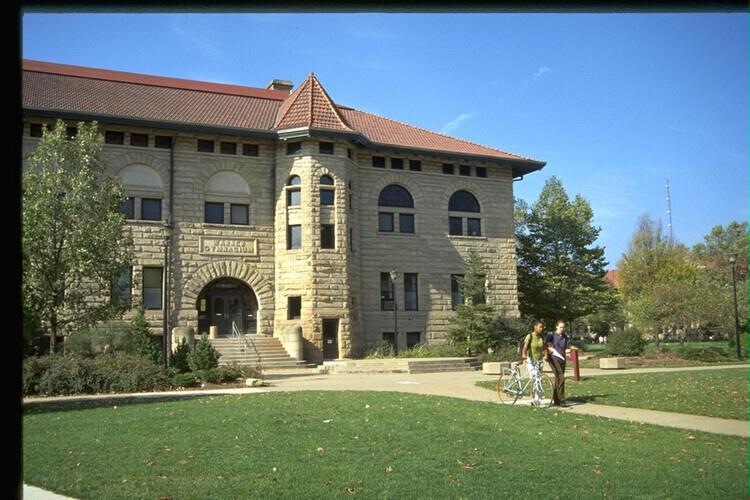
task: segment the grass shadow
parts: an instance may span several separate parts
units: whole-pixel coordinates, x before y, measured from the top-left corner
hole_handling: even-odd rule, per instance
[[[584,395],[568,397],[566,398],[568,402],[575,403],[581,403],[579,404],[588,403],[596,403],[600,400],[604,400],[605,402],[609,395],[610,394],[590,394],[588,395]]]
[[[107,397],[88,398],[84,397],[74,397],[64,400],[34,400],[24,401],[22,405],[22,415],[29,415],[49,413],[63,411],[94,409],[128,405],[149,404],[165,402],[185,401],[211,397],[232,395],[231,392],[216,394],[187,394],[183,395],[169,394],[160,395],[156,394],[140,395],[114,395]]]

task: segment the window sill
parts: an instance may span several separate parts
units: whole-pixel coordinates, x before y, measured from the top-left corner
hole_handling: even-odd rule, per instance
[[[250,224],[229,224],[207,223],[203,222],[202,225],[203,228],[216,229],[226,229],[249,228],[254,227]]]
[[[465,240],[487,240],[489,239],[485,236],[477,236],[457,235],[453,235],[447,234],[448,239]]]

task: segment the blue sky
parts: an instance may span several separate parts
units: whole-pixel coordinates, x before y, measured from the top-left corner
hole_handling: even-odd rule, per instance
[[[553,175],[561,179],[570,197],[580,194],[591,202],[610,269],[616,267],[642,213],[667,223],[665,180],[671,179],[674,237],[689,246],[698,242],[716,225],[748,219],[748,13],[696,14],[198,14],[31,14],[22,17],[22,54],[24,58],[173,77],[264,87],[273,78],[292,80],[295,86],[313,71],[336,102],[413,125],[548,162],[545,168],[514,184],[515,195],[530,203],[536,200],[545,181]]]

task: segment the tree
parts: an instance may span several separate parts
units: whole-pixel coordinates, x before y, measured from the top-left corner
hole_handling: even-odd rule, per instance
[[[680,339],[683,343],[688,330],[694,326],[721,332],[725,335],[734,330],[731,289],[731,271],[726,253],[733,249],[741,250],[747,239],[742,240],[742,225],[737,224],[741,231],[735,231],[734,246],[718,245],[718,241],[727,243],[728,239],[716,236],[727,233],[718,225],[706,239],[707,244],[697,244],[692,252],[680,243],[671,243],[664,234],[661,224],[652,220],[648,215],[642,215],[627,251],[619,263],[620,275],[620,290],[628,313],[635,324],[652,331],[658,344],[659,332],[677,328],[683,330]]]
[[[481,257],[475,249],[470,249],[464,261],[465,270],[463,277],[458,279],[460,289],[465,302],[457,307],[456,314],[450,321],[448,327],[448,337],[454,342],[467,343],[472,351],[485,351],[490,347],[495,347],[497,334],[496,314],[493,308],[486,303],[486,293],[485,284],[488,274],[488,269]]]
[[[130,354],[145,358],[155,364],[159,364],[160,353],[156,348],[152,342],[149,328],[145,316],[143,308],[139,307],[136,314],[131,321],[128,336],[128,349]]]
[[[124,200],[122,188],[115,180],[104,175],[104,167],[100,158],[103,140],[95,124],[78,123],[76,137],[70,138],[64,122],[58,120],[53,129],[47,129],[34,152],[27,158],[22,183],[22,293],[25,318],[35,318],[50,335],[50,352],[54,352],[56,339],[103,320],[119,317],[127,306],[118,301],[95,300],[109,295],[111,286],[122,274],[125,267],[132,259],[132,241],[125,228],[125,217],[118,211]]]
[[[616,299],[613,292],[604,279],[606,264],[603,248],[594,245],[601,229],[593,225],[593,212],[589,203],[578,194],[572,202],[559,179],[554,176],[547,180],[538,200],[528,208],[523,201],[517,201],[515,214],[519,302],[522,315],[541,319],[548,325],[560,318],[570,322],[580,317],[591,314],[603,307],[612,307]]]

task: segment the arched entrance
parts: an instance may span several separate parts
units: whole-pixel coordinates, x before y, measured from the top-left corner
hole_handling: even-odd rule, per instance
[[[209,333],[209,326],[217,326],[219,336],[231,336],[234,324],[241,334],[256,334],[257,328],[258,302],[254,292],[248,285],[241,281],[233,278],[220,278],[208,284],[201,292],[197,300],[198,318],[198,333]]]

